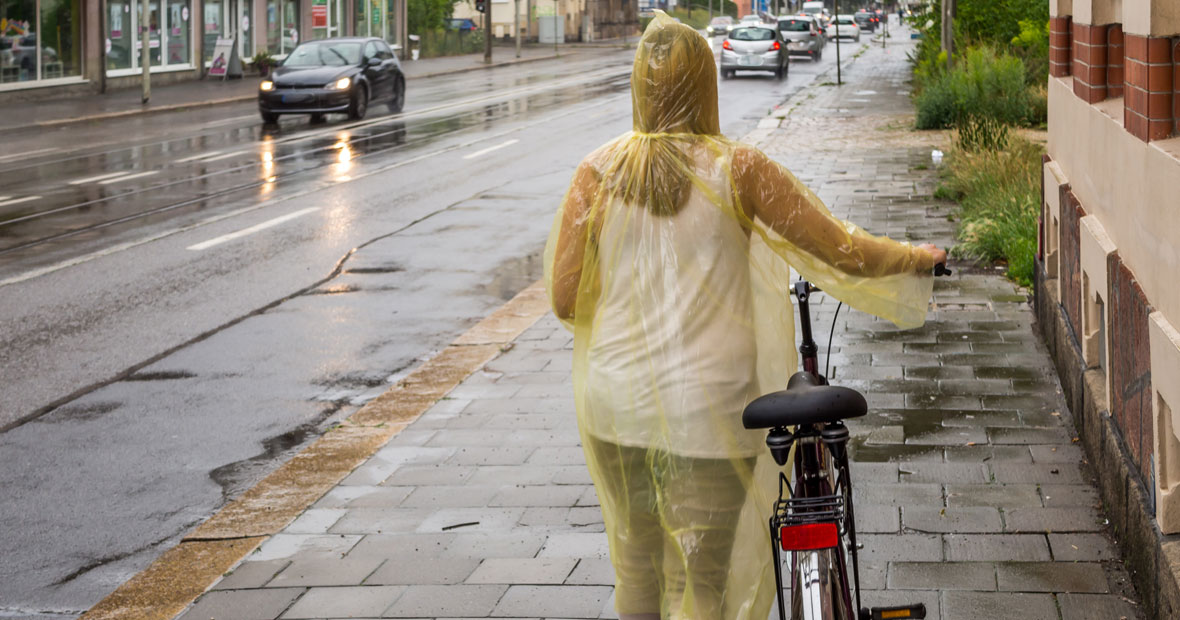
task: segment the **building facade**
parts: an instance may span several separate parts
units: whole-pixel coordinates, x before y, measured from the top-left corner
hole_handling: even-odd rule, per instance
[[[141,52],[146,40],[153,84],[202,78],[215,59],[213,55],[219,39],[230,40],[244,62],[262,50],[282,59],[299,41],[347,35],[377,36],[406,48],[406,0],[149,0],[147,26],[143,28],[142,0],[0,0],[0,101],[59,96],[64,91],[85,92],[138,85],[142,77]]]
[[[1036,301],[1045,339],[1056,360],[1063,387],[1103,491],[1103,499],[1127,555],[1140,592],[1171,610],[1158,617],[1180,613],[1180,589],[1172,565],[1180,546],[1165,537],[1180,532],[1180,242],[1180,38],[1180,3],[1175,0],[1050,0],[1049,141],[1043,169],[1043,205]]]
[[[537,40],[540,36],[540,20],[558,17],[563,25],[565,41],[593,42],[636,35],[640,5],[639,0],[493,0],[489,3],[492,18],[491,31],[495,38],[512,38],[514,27],[519,26],[523,40]],[[475,9],[474,2],[469,0],[455,4],[453,15],[457,18],[470,18],[483,28],[483,15]],[[520,14],[514,17],[514,11]]]

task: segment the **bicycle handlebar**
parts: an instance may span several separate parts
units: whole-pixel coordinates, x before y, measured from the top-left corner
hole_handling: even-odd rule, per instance
[[[935,277],[942,276],[948,276],[953,273],[951,269],[947,268],[946,263],[937,263],[934,267],[933,273]]]

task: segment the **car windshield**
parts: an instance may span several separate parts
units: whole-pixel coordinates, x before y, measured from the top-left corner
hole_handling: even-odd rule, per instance
[[[766,41],[775,39],[773,30],[764,28],[740,28],[734,30],[728,38],[741,41]]]
[[[716,17],[709,23],[712,25],[721,25],[730,23],[731,21],[728,17]]]
[[[841,16],[836,20],[838,24],[843,25],[849,25],[854,23],[851,17],[845,16]]]
[[[340,42],[310,42],[299,46],[288,56],[282,65],[290,67],[334,66],[345,66],[359,64],[361,55],[361,44],[357,42]]]
[[[810,20],[784,20],[779,22],[779,27],[781,31],[796,32],[806,32],[810,30]]]

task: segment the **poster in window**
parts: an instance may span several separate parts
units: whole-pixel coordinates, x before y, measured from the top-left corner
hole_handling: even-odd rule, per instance
[[[123,14],[122,5],[116,4],[110,5],[110,37],[114,39],[121,39],[123,36]]]
[[[327,27],[327,5],[312,5],[312,26],[315,28],[320,28]]]

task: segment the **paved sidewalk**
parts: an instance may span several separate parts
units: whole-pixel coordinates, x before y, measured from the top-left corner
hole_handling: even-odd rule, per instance
[[[923,329],[906,331],[846,309],[839,316],[831,360],[833,381],[866,392],[873,413],[851,424],[864,596],[868,605],[923,601],[934,620],[1005,618],[1074,620],[1142,617],[1110,536],[1048,357],[1032,331],[1033,317],[1025,293],[995,274],[963,271],[937,282],[931,318]],[[449,393],[277,535],[272,537],[181,616],[184,620],[235,618],[454,618],[458,617],[613,618],[612,579],[601,517],[580,450],[570,388],[571,338],[549,314],[515,340],[512,347]],[[871,49],[845,72],[846,86],[808,88],[751,137],[818,191],[837,215],[849,217],[874,232],[947,245],[953,233],[952,208],[931,198],[936,181],[929,150],[944,139],[940,134],[913,134],[907,127],[905,44]],[[831,324],[836,304],[821,298],[817,314],[819,334]]]
[[[207,106],[237,103],[254,99],[261,77],[248,74],[240,79],[224,80],[213,78],[153,86],[149,105],[142,105],[140,87],[116,89],[100,95],[83,95],[55,100],[6,103],[0,119],[0,131],[53,126],[140,114],[168,112]],[[402,65],[408,79],[419,79],[554,58],[553,46],[530,46],[522,49],[521,59],[517,59],[513,48],[496,46],[493,51],[493,65],[484,65],[482,53],[466,55],[403,61]],[[575,54],[576,50],[562,48],[561,54]]]

